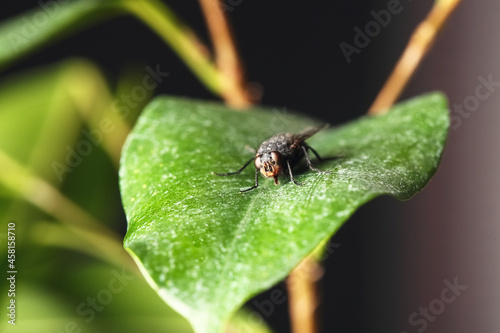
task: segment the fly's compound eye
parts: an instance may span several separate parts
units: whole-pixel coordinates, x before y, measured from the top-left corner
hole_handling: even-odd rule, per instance
[[[260,169],[261,165],[261,156],[259,155],[260,156],[256,156],[255,161],[255,167],[258,169]]]
[[[272,162],[273,166],[274,164],[278,164],[279,166],[281,158],[281,154],[280,153],[276,151],[272,151],[271,154]]]

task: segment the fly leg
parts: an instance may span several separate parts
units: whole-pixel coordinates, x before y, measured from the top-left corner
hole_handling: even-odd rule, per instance
[[[241,193],[247,192],[254,189],[258,187],[258,176],[259,172],[256,168],[255,173],[255,185],[245,190],[240,190],[240,194]]]
[[[309,149],[313,152],[320,162],[324,161],[323,160],[315,150],[311,147],[307,145],[302,145],[302,147],[301,147],[304,153],[305,158],[308,166],[310,170],[320,173],[326,174],[330,174],[332,172],[330,171],[323,171],[314,167],[309,157],[307,150]]]
[[[224,176],[237,175],[241,173],[255,158],[256,157],[253,157],[241,167],[238,171],[227,173],[219,173],[211,172],[214,174],[220,176]],[[258,174],[259,172],[256,168],[255,173],[255,185],[245,190],[240,191],[240,193],[246,192],[256,188],[258,187]]]
[[[256,158],[254,157],[252,157],[249,161],[244,164],[238,171],[227,173],[217,173],[213,172],[211,173],[220,176],[238,175],[239,174]]]
[[[293,176],[292,169],[290,165],[288,160],[286,161],[289,172],[290,178],[292,182],[296,185],[302,186],[303,184],[304,183],[300,183],[296,182]]]

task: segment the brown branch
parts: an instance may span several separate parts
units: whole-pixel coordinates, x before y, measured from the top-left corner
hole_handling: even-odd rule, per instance
[[[315,282],[320,279],[323,274],[323,269],[313,256],[309,256],[300,263],[292,272],[286,280],[289,299],[289,308],[292,331],[294,333],[313,333],[317,332],[317,326],[315,318],[315,311],[318,305],[318,300]]]
[[[382,114],[386,112],[398,98],[402,92],[424,57],[428,52],[436,39],[437,35],[461,0],[438,0],[426,18],[417,28],[414,32],[405,50],[394,69],[369,110],[368,114]]]
[[[213,43],[216,65],[221,74],[224,88],[223,93],[223,97],[229,105],[239,108],[249,107],[252,103],[245,88],[245,84],[244,71],[235,44],[228,21],[222,9],[221,3],[217,0],[199,0],[201,8],[202,8]]]

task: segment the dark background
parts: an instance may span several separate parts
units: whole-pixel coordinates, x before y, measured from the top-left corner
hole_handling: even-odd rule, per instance
[[[418,332],[408,324],[408,316],[440,295],[444,280],[456,277],[470,288],[427,328],[426,332],[498,332],[499,291],[496,281],[499,276],[498,263],[498,195],[498,161],[494,137],[498,127],[498,97],[493,97],[482,104],[480,110],[457,130],[452,131],[441,169],[428,187],[409,202],[403,203],[387,197],[377,199],[361,208],[334,237],[332,242],[340,245],[325,262],[325,274],[320,284],[322,332],[375,332]],[[263,86],[262,104],[302,111],[337,125],[364,115],[388,76],[404,48],[412,31],[428,12],[434,1],[400,1],[404,9],[360,53],[352,55],[352,62],[348,64],[338,45],[342,42],[353,43],[355,25],[362,28],[371,20],[370,11],[385,9],[389,1],[282,1],[242,0],[228,12],[249,80]],[[87,58],[96,63],[113,83],[124,68],[132,64],[159,66],[170,73],[167,83],[160,85],[157,92],[206,99],[217,99],[206,90],[162,40],[140,22],[130,17],[121,17],[76,34],[24,59],[1,75],[7,74],[76,56]],[[436,89],[444,91],[452,104],[474,93],[478,76],[498,73],[500,5],[492,0],[464,2],[438,39],[436,45],[405,92],[403,99]],[[169,1],[168,3],[204,40],[209,41],[197,1]],[[287,305],[282,303],[266,319],[277,332],[289,332]],[[2,19],[37,6],[35,0],[2,4]],[[270,299],[268,292],[255,298],[249,304]],[[120,233],[125,234],[126,222],[122,214]],[[285,289],[282,283],[275,288]]]

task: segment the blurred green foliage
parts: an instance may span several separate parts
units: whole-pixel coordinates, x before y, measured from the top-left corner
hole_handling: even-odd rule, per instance
[[[137,271],[120,243],[95,233],[91,228],[72,227],[70,220],[65,225],[55,221],[43,208],[26,202],[26,195],[44,195],[33,188],[22,191],[4,185],[12,182],[13,177],[24,177],[24,173],[7,168],[2,164],[4,170],[0,178],[0,243],[5,244],[8,223],[14,221],[16,225],[16,266],[18,271],[16,285],[16,300],[18,307],[16,326],[10,326],[4,319],[0,325],[7,332],[70,332],[74,329],[95,332],[119,331],[124,332],[192,332],[191,327],[185,319],[167,306]],[[62,63],[4,78],[0,82],[0,158],[14,160],[33,176],[44,180],[70,200],[89,212],[101,222],[115,228],[119,222],[124,223],[118,186],[117,165],[112,154],[105,149],[105,142],[119,142],[118,149],[139,112],[148,101],[152,91],[133,108],[129,108],[125,117],[119,108],[123,94],[130,94],[133,88],[141,86],[147,71],[137,66],[125,71],[118,82],[114,93],[110,92],[109,84],[95,66],[85,60],[73,59]],[[60,179],[53,166],[54,162],[68,165],[66,159],[70,151],[77,151],[80,143],[93,141],[85,133],[95,130],[103,118],[113,119],[114,131],[103,134],[101,144],[93,145],[90,153]],[[243,310],[232,321],[232,326],[245,327],[250,325],[253,332],[269,332],[262,323],[249,322],[249,314]],[[122,289],[119,282],[111,282],[117,275],[129,277]],[[2,269],[7,270],[6,251],[0,251]],[[3,296],[7,294],[8,284],[1,283],[0,290]],[[2,296],[0,304],[5,309],[10,299]],[[92,298],[96,299],[96,310],[92,304]],[[52,205],[41,200],[42,205]]]
[[[121,245],[120,238],[113,230],[125,225],[117,176],[121,147],[140,112],[153,94],[152,89],[144,89],[145,68],[128,69],[113,86],[91,62],[81,59],[71,59],[53,65],[16,74],[0,79],[0,226],[0,243],[6,242],[7,223],[16,222],[16,300],[18,308],[16,327],[0,321],[0,327],[7,332],[71,332],[75,331],[106,332],[112,331],[131,332],[191,332],[191,327],[187,321],[164,303],[139,272]],[[254,262],[240,262],[224,258],[223,266],[236,267],[233,277],[244,271],[264,275],[254,287],[254,276],[239,275],[246,281],[228,278],[225,285],[206,294],[190,289],[192,282],[200,286],[216,272],[208,269],[199,280],[176,280],[189,285],[182,292],[202,300],[221,292],[224,296],[212,299],[214,306],[207,314],[223,319],[247,298],[282,278],[309,252],[339,227],[358,205],[381,193],[389,193],[404,200],[423,187],[437,166],[445,135],[444,102],[439,96],[430,96],[402,113],[421,107],[425,110],[434,109],[435,113],[418,119],[411,113],[404,138],[409,139],[412,135],[426,144],[434,140],[434,144],[409,146],[410,140],[402,141],[413,153],[401,152],[401,145],[394,144],[392,164],[375,180],[370,183],[383,189],[352,197],[344,216],[328,226],[320,225],[302,232],[309,237],[295,237],[292,242],[279,243],[282,251],[290,245],[297,250],[266,257],[266,245],[276,240],[272,232],[282,229],[271,227],[268,235],[260,239],[258,248],[270,271],[258,272]],[[0,23],[0,70],[45,46],[99,21],[125,13],[133,14],[148,25],[166,41],[207,88],[219,95],[227,88],[225,79],[200,47],[192,32],[165,4],[156,0],[83,0],[67,2],[40,2],[38,8]],[[222,127],[205,134],[213,140],[255,145],[255,130],[265,113],[239,114],[206,104],[192,109],[192,102],[178,102],[191,106],[178,108],[179,119],[188,122],[174,131],[172,113],[161,119],[162,107],[152,121],[167,119],[168,131],[153,133],[149,139],[162,140],[165,133],[180,140],[185,130],[198,130],[216,118]],[[195,191],[208,207],[195,203],[196,213],[208,208],[223,216],[222,206],[232,206],[241,213],[228,210],[222,243],[230,241],[240,213],[252,215],[250,208],[236,190],[247,182],[241,178],[209,181],[212,190],[220,183],[219,202],[207,200],[207,187]],[[248,195],[260,210],[271,213],[273,200],[293,200],[305,194],[294,186],[271,187],[263,183],[259,190]],[[352,145],[354,155],[381,153],[380,147],[360,147],[357,124],[353,129],[330,134],[338,146],[332,145],[327,140],[318,141],[318,149],[329,153],[342,152],[342,139]],[[137,224],[129,233],[127,244],[140,258],[153,278],[152,286],[161,285],[160,279],[150,272],[162,265],[167,266],[162,258],[155,257],[152,264],[144,253],[145,244],[139,239],[151,235],[135,234]],[[231,320],[228,331],[270,332],[268,328],[251,313],[241,309]],[[206,181],[210,171],[224,171],[238,161],[233,149],[225,152],[230,158],[212,164],[210,158],[199,164],[198,180]],[[188,140],[175,168],[192,167],[193,150],[200,157],[200,144]],[[148,223],[144,205],[138,211],[129,207],[131,191],[123,192],[130,222],[140,216]],[[297,178],[312,181],[328,195],[337,188],[328,179],[316,180],[305,174]],[[198,237],[195,242],[180,244],[175,260],[182,258],[186,250],[198,253],[203,239]],[[124,98],[140,87],[146,93],[131,106]],[[300,118],[290,121],[288,129],[297,129],[311,120]],[[192,192],[183,185],[190,184],[191,175],[176,185],[184,195]],[[149,177],[142,185],[154,186],[157,180],[147,171],[144,176]],[[147,162],[149,158],[171,158],[166,155],[140,155],[139,160]],[[218,154],[219,145],[203,148],[205,153]],[[396,173],[407,161],[412,174]],[[2,251],[0,257],[4,271],[8,268],[6,252]],[[302,222],[305,210],[300,208],[294,211]],[[325,217],[336,206],[323,205]],[[0,305],[5,309],[10,299],[1,297]],[[200,219],[196,225],[204,231],[206,220]],[[0,293],[7,294],[8,284],[1,284]],[[336,171],[347,165],[327,164]],[[380,143],[373,135],[370,140],[383,146],[385,136]],[[151,204],[157,211],[161,205],[152,199]],[[388,130],[385,126],[374,127],[380,131]],[[245,135],[234,135],[237,128]],[[317,218],[319,222],[328,224],[328,220]],[[212,259],[218,255],[211,247]],[[133,177],[126,177],[127,182],[134,182]],[[197,323],[200,328],[206,321]]]

